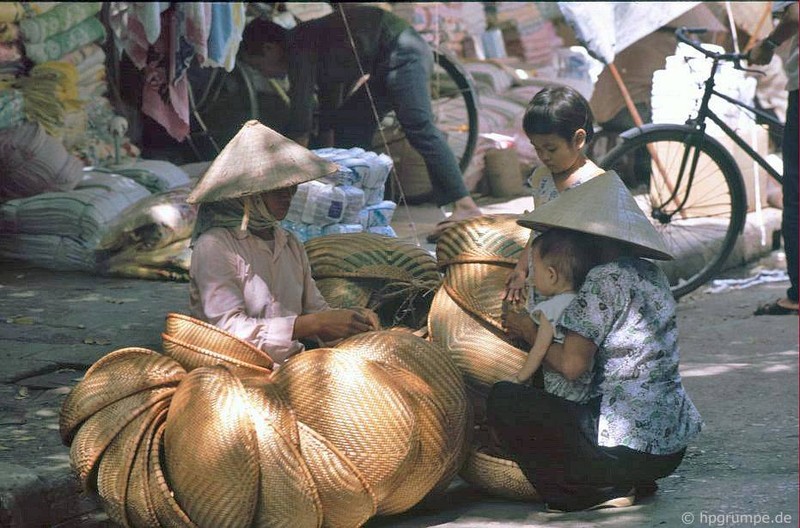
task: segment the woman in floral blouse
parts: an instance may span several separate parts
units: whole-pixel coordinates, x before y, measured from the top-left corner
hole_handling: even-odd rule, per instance
[[[592,399],[583,405],[561,399],[538,388],[503,381],[494,386],[488,401],[489,422],[504,449],[516,460],[551,510],[564,511],[633,505],[635,497],[654,493],[657,487],[654,480],[671,474],[682,460],[687,444],[701,431],[702,419],[683,387],[678,370],[679,358],[674,300],[666,277],[656,265],[640,257],[665,260],[671,259],[659,234],[655,231],[617,175],[611,171],[569,191],[518,220],[521,225],[537,230],[566,229],[595,235],[600,264],[590,271],[583,285],[557,323],[567,334],[563,343],[550,346],[544,363],[571,380],[593,368]],[[526,314],[509,314],[505,322],[509,335],[534,342],[536,327]]]

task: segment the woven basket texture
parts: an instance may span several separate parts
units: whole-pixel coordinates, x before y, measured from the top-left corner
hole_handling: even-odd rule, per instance
[[[461,471],[460,475],[464,480],[478,488],[498,496],[515,500],[534,501],[539,502],[541,498],[533,486],[527,479],[517,464],[513,461],[492,456],[472,449]]]
[[[525,247],[531,231],[516,224],[517,215],[503,214],[497,215],[485,215],[461,222],[444,232],[437,242],[436,253],[438,265],[444,267],[457,262],[469,262],[488,263],[513,267],[517,263],[520,254]]]
[[[434,292],[441,285],[441,276],[437,269],[436,260],[425,250],[413,244],[393,238],[370,233],[356,233],[323,236],[308,241],[305,245],[314,278],[322,294],[331,306],[339,308],[370,308],[377,313],[384,328],[401,325],[416,328],[424,326]]]
[[[374,515],[400,513],[419,503],[430,491],[446,487],[467,457],[471,412],[460,370],[444,350],[408,331],[379,331],[353,337],[330,349],[312,349],[289,359],[277,372],[254,366],[233,366],[231,359],[214,366],[182,366],[177,360],[147,349],[123,348],[98,361],[67,397],[62,413],[62,439],[71,446],[71,463],[87,491],[97,491],[107,514],[114,522],[124,526],[197,526],[201,527],[298,526],[361,526]],[[210,350],[223,358],[226,351]]]
[[[65,443],[70,443],[78,426],[95,413],[110,404],[137,393],[161,386],[175,386],[185,375],[187,371],[174,361],[152,350],[134,347],[129,347],[110,353],[93,364],[84,375],[84,381],[75,387],[67,396],[63,404],[59,422],[60,434]]]
[[[459,223],[444,232],[437,242],[438,265],[445,273],[442,287],[436,293],[429,312],[428,325],[431,340],[447,350],[463,373],[474,415],[472,421],[482,428],[485,418],[486,399],[493,384],[516,374],[524,363],[527,352],[516,347],[503,331],[502,321],[503,303],[501,296],[509,272],[517,263],[530,236],[530,230],[519,226],[516,215],[488,215]],[[469,452],[459,474],[464,480],[489,493],[502,497],[523,500],[540,500],[533,487],[515,463],[479,452],[477,442]]]
[[[162,344],[166,355],[176,360],[188,371],[204,366],[225,365],[235,369],[241,369],[249,372],[253,374],[261,374],[267,376],[271,373],[270,369],[263,368],[247,362],[238,360],[225,353],[225,351],[218,353],[210,349],[198,346],[178,340],[165,333],[162,333]]]
[[[236,337],[220,328],[200,320],[178,313],[169,313],[166,318],[165,334],[170,337],[173,342],[192,345],[205,351],[209,351],[228,358],[234,363],[245,363],[268,369],[272,369],[273,361],[267,354],[251,344]]]
[[[435,296],[429,316],[429,328],[432,341],[448,351],[456,364],[462,370],[466,384],[486,396],[494,383],[511,377],[523,366],[527,352],[516,347],[505,338],[504,334],[465,311],[450,297],[446,289],[441,288]]]

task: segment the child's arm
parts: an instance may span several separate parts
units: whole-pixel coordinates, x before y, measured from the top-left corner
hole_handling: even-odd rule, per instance
[[[543,316],[542,316],[534,344],[529,353],[523,366],[518,372],[510,381],[518,383],[524,383],[529,379],[540,366],[554,338],[554,326]]]

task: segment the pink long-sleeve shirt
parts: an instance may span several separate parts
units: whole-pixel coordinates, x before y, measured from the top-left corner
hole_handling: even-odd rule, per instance
[[[259,348],[270,355],[276,363],[281,364],[289,357],[303,350],[303,344],[292,338],[295,321],[298,315],[320,312],[330,308],[314,283],[304,246],[294,236],[279,227],[275,229],[274,244],[247,232],[224,228],[212,228],[198,238],[193,248],[190,275],[190,308],[192,316],[215,325]]]

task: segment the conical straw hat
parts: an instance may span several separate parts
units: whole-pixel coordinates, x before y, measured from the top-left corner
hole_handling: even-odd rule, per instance
[[[291,186],[320,178],[333,173],[338,169],[336,165],[321,158],[309,150],[285,137],[255,120],[249,120],[216,158],[187,198],[187,202],[192,203],[213,202],[236,198]]]
[[[527,228],[543,231],[553,227],[572,230],[608,238],[625,243],[635,249],[640,256],[660,260],[672,260],[673,258],[662,237],[640,209],[635,200],[618,175],[613,170],[607,172],[563,193],[557,198],[520,217],[518,223]]]

